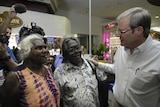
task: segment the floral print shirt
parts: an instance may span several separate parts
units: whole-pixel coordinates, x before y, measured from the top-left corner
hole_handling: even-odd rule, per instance
[[[97,82],[95,74],[92,70],[92,69],[88,63],[85,59],[83,59],[84,61],[83,65],[80,67],[74,65],[69,62],[65,63],[62,63],[54,72],[54,77],[56,82],[59,87],[61,94],[61,98],[63,101],[63,103],[64,107],[99,107],[98,91]],[[100,72],[97,72],[97,73],[101,80],[102,79],[106,78],[103,73],[105,72]]]

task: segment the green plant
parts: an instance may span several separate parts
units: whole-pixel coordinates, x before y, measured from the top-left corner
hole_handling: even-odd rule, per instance
[[[100,46],[93,49],[93,54],[98,56],[99,61],[100,60],[103,60],[103,54],[108,52],[109,50],[109,48],[106,48],[106,43],[102,43],[104,44],[100,43],[102,44],[98,45]]]

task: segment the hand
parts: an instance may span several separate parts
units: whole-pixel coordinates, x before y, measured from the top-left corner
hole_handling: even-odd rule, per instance
[[[12,19],[15,17],[16,17],[17,13],[15,12],[14,5],[12,5],[12,6],[8,12],[8,17]]]
[[[92,59],[98,61],[98,55],[94,55],[93,57],[92,55]]]
[[[6,57],[7,55],[8,57],[8,53],[6,49],[6,44],[4,44],[0,42],[0,59],[2,59]]]
[[[97,62],[94,58],[90,58],[92,59],[88,59],[96,66],[98,66],[98,60]]]

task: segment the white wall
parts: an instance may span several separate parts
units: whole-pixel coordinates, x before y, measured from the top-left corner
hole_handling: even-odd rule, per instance
[[[21,18],[23,20],[23,24],[21,27],[17,28],[13,28],[12,33],[13,33],[17,34],[19,31],[22,26],[26,25],[28,25],[29,29],[31,26],[31,22],[36,22],[37,24],[37,26],[39,26],[43,28],[46,34],[46,35],[53,36],[51,35],[56,36],[63,36],[67,34],[70,34],[71,32],[71,27],[70,20],[69,20],[65,17],[60,16],[56,15],[49,14],[43,13],[32,11],[27,10],[27,12],[22,14],[17,14],[17,16]],[[7,7],[0,6],[0,12],[1,14],[5,11],[10,9]]]
[[[74,12],[70,12],[64,11],[59,9],[55,14],[58,15],[64,16],[68,18],[70,20],[71,24],[72,33],[85,34],[89,34],[89,15],[79,14]],[[109,20],[102,18],[92,16],[91,19],[91,33],[92,35],[96,35],[100,36],[102,33],[102,24],[112,21],[110,20]]]

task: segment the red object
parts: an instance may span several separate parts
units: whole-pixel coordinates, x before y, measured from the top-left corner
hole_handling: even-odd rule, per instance
[[[108,24],[104,26],[106,30],[112,29],[113,28],[117,26],[117,23],[115,22],[112,22],[108,23]]]

